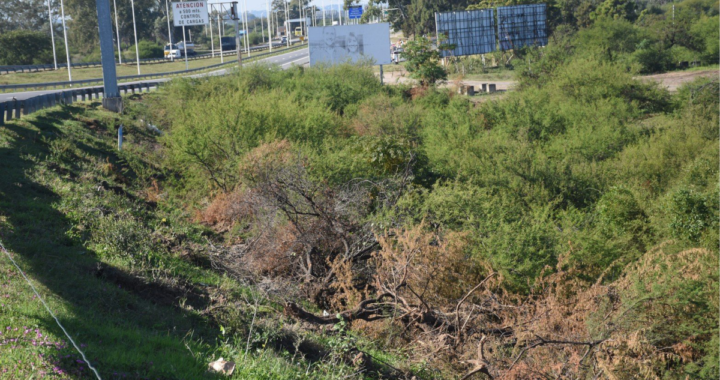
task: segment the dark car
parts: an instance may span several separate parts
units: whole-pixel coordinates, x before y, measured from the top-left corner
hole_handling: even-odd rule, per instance
[[[236,50],[236,42],[235,37],[222,37],[221,40],[222,49],[223,51],[227,51]]]

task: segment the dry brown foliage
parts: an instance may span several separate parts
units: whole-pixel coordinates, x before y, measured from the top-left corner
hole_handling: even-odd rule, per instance
[[[374,279],[374,294],[359,302],[355,308],[339,313],[347,321],[363,321],[355,327],[376,323],[403,337],[402,341],[411,347],[411,359],[430,363],[453,373],[465,373],[464,379],[482,376],[507,379],[550,378],[574,379],[595,378],[619,379],[632,378],[661,378],[663,374],[698,355],[693,344],[700,337],[684,335],[671,327],[697,310],[683,303],[673,303],[674,284],[682,285],[684,281],[712,278],[710,263],[716,254],[700,248],[674,253],[661,246],[650,251],[638,261],[628,266],[618,280],[605,284],[599,279],[594,283],[581,280],[579,274],[563,269],[562,261],[551,274],[537,280],[532,292],[524,298],[512,297],[501,292],[502,280],[491,272],[468,274],[462,244],[449,242],[461,240],[456,237],[443,238],[418,226],[408,230],[396,231],[379,238],[381,249],[373,255]],[[337,323],[337,317],[318,317],[290,307],[288,314],[315,323]],[[652,287],[656,280],[669,284],[665,293],[658,294]],[[708,283],[708,296],[717,304],[717,291]],[[388,337],[376,329],[373,335]],[[660,342],[653,336],[663,336],[666,340]]]

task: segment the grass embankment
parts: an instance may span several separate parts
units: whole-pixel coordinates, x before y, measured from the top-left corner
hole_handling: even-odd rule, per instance
[[[311,351],[296,352],[292,345],[301,346],[301,341],[293,331],[280,334],[283,319],[272,304],[254,290],[210,268],[205,229],[189,223],[190,215],[167,199],[158,184],[168,180],[167,175],[178,175],[162,170],[156,137],[131,116],[122,117],[99,110],[99,103],[77,104],[42,111],[0,127],[0,238],[104,379],[186,379],[217,378],[206,373],[208,362],[219,357],[239,361],[233,379],[322,378],[329,373],[352,373],[333,359],[318,362],[302,358]],[[0,379],[50,378],[92,378],[89,369],[4,254],[0,258]],[[221,312],[231,316],[252,338],[240,340],[216,316]],[[117,126],[122,122],[127,131],[124,151],[116,151]],[[268,315],[277,327],[272,336],[267,327],[258,326]],[[327,342],[327,338],[304,336],[308,339]],[[249,330],[256,311],[257,316],[253,332]],[[327,343],[309,347],[325,347]]]
[[[0,75],[0,85],[21,84],[59,82],[68,81],[68,74],[66,68],[59,67],[58,70],[52,70],[28,73],[16,73]],[[185,60],[181,59],[177,59],[173,62],[147,64],[141,64],[140,74],[148,74],[169,72],[186,70]],[[72,75],[73,80],[81,80],[102,78],[102,67],[91,67],[89,68],[72,68]],[[188,68],[191,69],[203,67],[221,63],[221,57],[211,58],[188,61]],[[138,75],[137,66],[129,64],[116,65],[116,70],[118,76],[127,76]],[[273,54],[262,56],[265,58],[297,50],[307,46],[298,45],[285,50],[274,49]],[[252,52],[249,59],[246,54],[243,54],[243,59],[248,59],[249,62],[253,61],[256,55],[266,53],[266,52]],[[226,56],[222,59],[226,62],[236,61],[236,56]]]

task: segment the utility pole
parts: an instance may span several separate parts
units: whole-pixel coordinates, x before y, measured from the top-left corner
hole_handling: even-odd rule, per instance
[[[63,0],[61,0],[61,12],[62,20],[64,35],[64,41],[66,53],[66,56],[68,72],[69,81],[72,81],[71,66],[71,62],[70,58],[69,51],[67,36],[67,30],[65,20]],[[113,60],[113,66],[114,64],[114,58]],[[109,4],[108,7],[109,9]]]
[[[96,0],[96,7],[98,19],[99,34],[104,87],[102,103],[105,109],[115,112],[122,112],[122,99],[119,93],[117,83],[116,68],[114,56],[114,47],[112,41],[112,24],[110,12],[109,0]]]
[[[139,47],[138,48],[137,34],[135,17],[134,6],[134,0],[131,0],[131,4],[132,16],[134,32],[135,47],[136,53],[136,62],[138,75],[142,74],[141,73],[140,68]]]
[[[51,38],[52,47],[53,51],[54,65],[54,69],[56,70],[58,69],[57,64],[56,48],[55,47],[53,21],[52,13],[50,4],[50,0],[47,0],[49,18],[49,22]]]
[[[117,40],[118,54],[119,64],[122,64],[122,60],[121,47],[119,33],[118,21],[117,12],[116,0],[113,0],[113,4],[114,8],[115,18],[116,36]]]

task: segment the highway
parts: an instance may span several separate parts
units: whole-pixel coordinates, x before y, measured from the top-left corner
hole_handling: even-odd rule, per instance
[[[277,65],[286,70],[294,65],[304,66],[309,64],[309,54],[307,49],[301,49],[295,51],[262,59],[256,61],[254,60],[249,63],[250,64],[258,62]],[[14,99],[19,100],[23,100],[31,97],[58,92],[61,92],[72,88],[64,88],[60,89],[49,89],[34,91],[7,93],[0,94],[0,102],[8,101]],[[199,74],[189,75],[187,77],[195,78],[207,76],[227,75],[233,68],[227,68]],[[174,78],[160,78],[131,82],[122,82],[122,84],[145,83],[155,83],[168,81]],[[90,86],[88,87],[80,87],[76,89],[94,88],[103,86]]]

